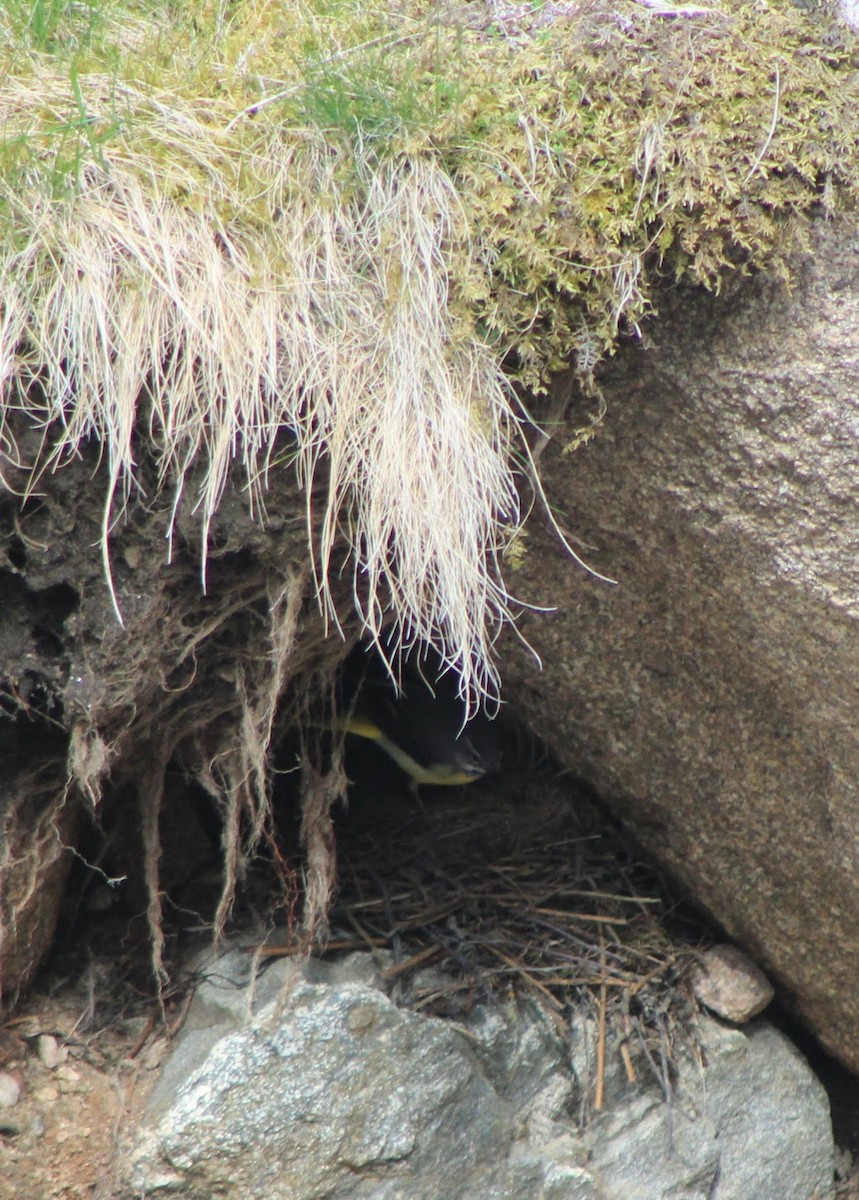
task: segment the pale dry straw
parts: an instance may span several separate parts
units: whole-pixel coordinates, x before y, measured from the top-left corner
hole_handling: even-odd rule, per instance
[[[493,689],[492,641],[509,610],[497,556],[520,519],[510,460],[516,422],[498,360],[477,335],[459,335],[449,309],[446,255],[468,253],[468,227],[450,178],[431,157],[348,164],[316,133],[281,130],[261,117],[251,134],[229,129],[226,108],[128,94],[135,116],[133,137],[119,132],[80,168],[76,188],[58,197],[49,170],[26,190],[8,186],[3,198],[9,215],[0,244],[0,381],[6,412],[34,376],[41,380],[48,442],[42,468],[55,466],[92,436],[102,442],[109,480],[102,544],[109,577],[109,534],[135,487],[134,436],[145,424],[164,487],[173,488],[174,514],[192,472],[204,543],[229,474],[238,461],[262,514],[269,471],[285,468],[272,457],[278,432],[286,428],[294,440],[293,464],[307,496],[321,485],[326,493],[321,522],[307,509],[319,599],[336,627],[331,572],[343,570],[341,544],[347,540],[354,601],[366,633],[392,656],[418,640],[434,644],[472,698]],[[38,107],[19,80],[7,78],[0,89],[0,120],[35,139],[55,94],[58,121],[68,112],[61,81],[37,79]],[[94,125],[109,118],[104,80],[78,80]]]

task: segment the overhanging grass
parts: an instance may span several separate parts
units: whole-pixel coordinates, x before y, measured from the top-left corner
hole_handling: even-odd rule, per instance
[[[320,594],[336,621],[327,586],[337,539],[351,545],[355,604],[372,637],[393,622],[396,641],[430,640],[474,692],[492,686],[491,641],[509,607],[497,561],[520,523],[512,466],[518,420],[508,378],[539,390],[571,358],[584,381],[610,347],[648,312],[655,283],[663,275],[719,286],[726,273],[762,265],[780,271],[802,239],[805,214],[853,200],[857,185],[857,63],[854,43],[791,10],[727,2],[698,16],[656,15],[637,3],[497,8],[410,3],[393,10],[356,3],[267,3],[81,6],[22,0],[4,9],[7,66],[0,80],[0,369],[5,409],[23,405],[47,428],[43,465],[59,463],[89,436],[103,441],[110,477],[103,541],[134,486],[135,437],[142,432],[178,505],[192,466],[204,540],[232,463],[239,463],[261,508],[278,430],[291,431],[293,464],[309,496],[311,479],[328,488],[323,515],[307,514]]]

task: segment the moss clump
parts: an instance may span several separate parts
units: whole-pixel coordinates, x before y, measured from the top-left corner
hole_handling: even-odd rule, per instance
[[[537,34],[522,48],[508,44],[494,50],[502,61],[484,75],[484,90],[472,110],[467,135],[449,157],[473,226],[486,249],[476,260],[490,263],[480,296],[471,294],[482,325],[515,350],[519,375],[528,386],[539,387],[574,354],[583,375],[614,343],[620,326],[633,327],[647,311],[656,278],[688,279],[717,289],[727,274],[755,266],[785,272],[788,256],[804,241],[804,216],[813,210],[854,202],[859,178],[855,117],[859,88],[855,42],[824,34],[791,8],[728,3],[700,18],[661,18],[637,6],[587,7],[568,23]],[[492,76],[504,81],[492,96]],[[475,153],[479,137],[487,151]]]

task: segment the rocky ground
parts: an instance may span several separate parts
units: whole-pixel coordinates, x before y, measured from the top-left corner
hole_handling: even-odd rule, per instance
[[[139,1123],[147,1099],[159,1077],[160,1069],[171,1047],[153,1013],[116,1019],[105,1026],[91,1026],[92,997],[84,986],[67,984],[50,993],[37,994],[4,1026],[0,1035],[0,1200],[128,1200],[130,1193],[123,1189],[124,1149]],[[836,1200],[859,1200],[859,1169],[850,1150],[843,1147],[836,1156]],[[852,1122],[851,1106],[843,1096],[842,1115]],[[102,984],[110,989],[109,977]]]
[[[460,1029],[488,1002],[507,1012],[515,992],[536,999],[557,1029],[576,1004],[596,1029],[600,1019],[600,977],[610,1046],[612,1021],[623,1020],[634,1036],[621,1044],[659,1050],[658,1025],[665,1017],[679,1035],[690,1007],[682,969],[691,945],[707,937],[702,925],[677,919],[676,905],[614,827],[606,824],[592,801],[550,776],[512,785],[502,794],[491,789],[413,799],[373,761],[362,789],[360,760],[350,771],[358,781],[347,812],[338,817],[341,888],[332,916],[331,944],[341,956],[374,943],[386,954],[385,991],[402,1008],[450,1019]],[[143,1121],[144,1107],[179,1034],[200,981],[182,970],[200,950],[199,933],[167,939],[177,988],[165,998],[165,1020],[152,996],[146,941],[120,901],[111,907],[104,886],[91,888],[75,924],[63,928],[61,940],[35,991],[0,1030],[0,1200],[127,1200],[128,1148]],[[855,1125],[849,1087],[841,1075],[837,1115],[841,1114],[838,1200],[859,1200],[859,1184],[849,1141]],[[250,888],[237,923],[272,919],[258,890]],[[559,971],[575,945],[569,979],[593,972],[593,985],[581,988],[574,1004]],[[606,1076],[627,1080],[642,1069],[609,1050]],[[626,1009],[605,1002],[608,978],[628,981]],[[680,941],[673,947],[658,922],[669,918]],[[597,1076],[581,1114],[592,1119]],[[206,883],[205,856],[198,852],[200,881]],[[532,946],[557,956],[552,960],[532,956]],[[651,971],[656,975],[640,990],[636,983]],[[552,985],[544,987],[545,971],[551,961]]]
[[[157,1075],[167,1044],[163,1037],[157,1037],[136,1053],[147,1018],[129,1019],[99,1030],[87,1026],[88,1001],[79,987],[66,987],[51,995],[38,995],[3,1027],[0,1045],[0,1196],[6,1200],[112,1200],[121,1193],[116,1148],[122,1134],[133,1128]]]

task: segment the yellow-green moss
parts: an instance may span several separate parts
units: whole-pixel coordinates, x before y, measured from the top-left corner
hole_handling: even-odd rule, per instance
[[[761,5],[723,4],[720,13],[693,19],[658,17],[638,6],[586,6],[585,16],[545,31],[525,46],[504,44],[474,57],[484,88],[472,90],[472,112],[460,129],[458,143],[441,141],[439,146],[456,178],[469,219],[482,247],[486,279],[463,281],[459,299],[502,344],[511,344],[523,382],[538,387],[574,353],[583,375],[614,342],[619,326],[632,327],[647,310],[655,278],[691,279],[717,289],[726,273],[755,266],[783,272],[789,255],[803,241],[805,214],[855,200],[859,168],[856,118],[859,87],[855,44],[830,37],[824,42],[800,13]]]

